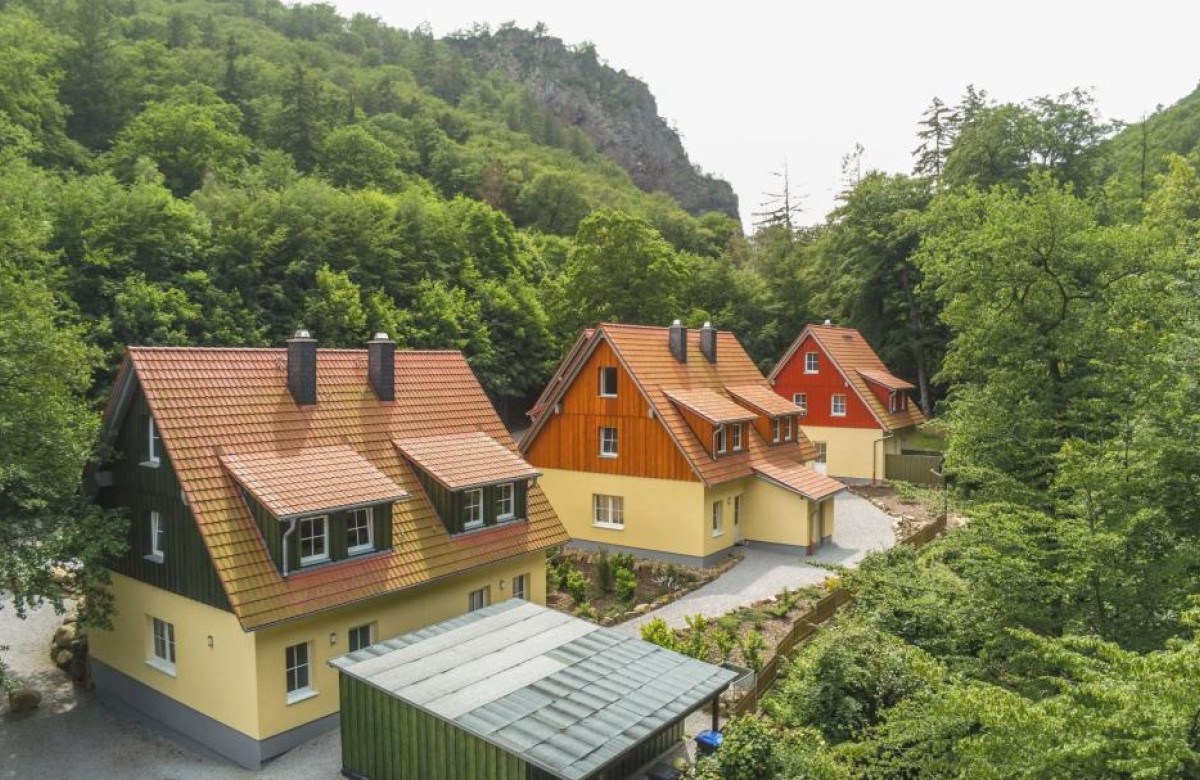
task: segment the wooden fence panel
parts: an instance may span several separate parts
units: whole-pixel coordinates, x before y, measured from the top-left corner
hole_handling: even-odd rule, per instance
[[[942,459],[942,455],[904,454],[886,454],[885,459],[885,477],[889,480],[898,480],[920,485],[942,486],[943,482],[942,478],[933,473],[939,471]]]

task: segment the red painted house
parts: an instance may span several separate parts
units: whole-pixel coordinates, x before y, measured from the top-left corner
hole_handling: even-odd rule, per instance
[[[875,352],[856,329],[827,324],[809,325],[799,335],[770,374],[769,379],[776,392],[802,409],[801,428],[820,453],[829,475],[875,480],[884,476],[885,454],[901,453],[905,436],[925,421],[924,415],[909,395],[913,385],[891,374]]]

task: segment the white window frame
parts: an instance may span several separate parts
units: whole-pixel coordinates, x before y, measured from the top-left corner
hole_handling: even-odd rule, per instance
[[[785,423],[784,427],[783,436],[783,441],[791,441],[793,437],[793,432],[794,428],[792,416],[785,416],[783,419]]]
[[[806,416],[808,412],[808,406],[807,393],[798,393],[793,393],[793,403],[800,409],[799,414],[802,416]]]
[[[827,463],[827,442],[818,442],[814,441],[812,443],[817,453],[816,463]]]
[[[718,425],[714,433],[714,451],[718,454],[723,454],[727,452],[727,437],[724,425]]]
[[[805,357],[804,374],[815,374],[819,373],[819,361],[818,352],[814,351],[805,352]]]
[[[614,458],[618,457],[619,448],[618,429],[614,426],[601,426],[599,430],[600,440],[600,447],[599,456],[602,458]],[[611,436],[607,435],[611,431]]]
[[[374,550],[373,515],[373,508],[368,507],[350,510],[347,514],[346,531],[347,555],[356,555]],[[366,520],[366,541],[352,546],[350,536],[352,530],[352,522],[361,515]],[[355,539],[360,538],[357,527],[353,527],[355,531]]]
[[[711,521],[712,531],[712,536],[717,537],[722,536],[724,532],[723,521],[723,500],[712,501]]]
[[[512,584],[512,597],[529,600],[529,590],[530,574],[521,574],[513,577]]]
[[[304,566],[324,562],[330,560],[329,520],[328,515],[317,515],[300,518],[297,523],[297,542],[300,559],[300,565]],[[322,552],[310,554],[306,556],[303,553],[305,539],[313,540],[322,539]],[[305,535],[305,523],[312,524],[320,520],[321,535]]]
[[[782,428],[780,418],[776,417],[772,419],[772,443],[779,443],[781,439]]]
[[[601,494],[593,494],[593,526],[618,530],[624,530],[624,523],[623,496],[617,496]]]
[[[845,417],[847,412],[847,396],[844,394],[835,394],[831,396],[831,416],[836,417]],[[841,410],[838,411],[839,404],[838,403],[840,399]]]
[[[470,612],[485,608],[490,605],[490,586],[485,586],[481,588],[473,591],[468,594],[468,612]]]
[[[150,654],[146,661],[148,665],[172,677],[176,676],[176,642],[173,624],[160,618],[150,616]]]
[[[606,398],[616,398],[618,394],[617,383],[617,366],[601,366],[599,369],[599,391],[598,396]],[[605,376],[612,376],[611,392],[606,392]]]
[[[734,452],[738,452],[742,450],[743,446],[742,426],[740,423],[732,426],[730,430],[732,434],[731,439],[731,450]]]
[[[159,467],[160,463],[160,457],[159,450],[161,446],[161,437],[158,432],[156,424],[153,416],[149,416],[147,427],[147,459],[140,464],[143,466],[155,468]]]
[[[317,692],[312,686],[312,643],[307,641],[285,647],[285,677],[286,703],[290,705],[316,696]],[[303,648],[303,660],[299,658],[299,648]],[[303,685],[299,684],[303,677]],[[296,683],[293,687],[293,678]]]
[[[165,529],[160,512],[152,509],[149,513],[150,553],[145,556],[146,560],[161,564],[165,559],[164,549],[162,543],[165,536]]]
[[[363,625],[351,627],[347,632],[347,644],[349,652],[353,652],[370,646],[374,644],[375,634],[375,628],[373,623],[369,623]],[[356,636],[360,636],[365,630],[366,638],[365,644],[359,644],[356,648],[355,643]]]
[[[512,521],[515,517],[515,482],[496,484],[497,494],[496,500],[497,522]]]
[[[464,491],[464,530],[472,530],[483,527],[485,523],[483,488],[475,488]]]

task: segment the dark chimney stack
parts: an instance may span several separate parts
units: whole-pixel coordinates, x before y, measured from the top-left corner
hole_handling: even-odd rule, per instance
[[[395,401],[395,382],[394,363],[396,343],[384,332],[378,332],[368,344],[368,377],[369,383],[379,401]]]
[[[705,322],[703,326],[700,330],[700,347],[701,351],[710,363],[717,363],[717,332],[713,327],[711,322]]]
[[[293,337],[287,340],[287,378],[288,388],[295,402],[300,406],[316,404],[317,362],[317,342],[306,329],[301,329],[296,331]]]
[[[678,362],[682,364],[687,362],[687,328],[682,325],[680,320],[676,319],[669,328],[669,346],[672,354]]]

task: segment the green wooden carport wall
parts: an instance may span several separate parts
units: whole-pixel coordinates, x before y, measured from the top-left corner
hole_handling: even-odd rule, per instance
[[[339,674],[342,762],[344,776],[358,780],[552,780],[557,776],[528,763],[497,746],[347,674]],[[641,742],[612,765],[590,776],[588,780],[622,780],[682,739],[683,724],[680,720]]]

